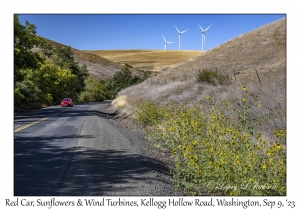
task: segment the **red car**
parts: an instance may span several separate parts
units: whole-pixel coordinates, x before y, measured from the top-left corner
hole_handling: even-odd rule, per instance
[[[61,102],[61,107],[70,106],[68,107],[73,107],[73,102],[71,98],[64,98]]]

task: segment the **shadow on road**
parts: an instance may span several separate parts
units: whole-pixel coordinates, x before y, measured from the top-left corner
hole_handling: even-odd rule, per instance
[[[127,192],[132,188],[125,183],[131,183],[146,182],[150,183],[156,181],[147,174],[156,173],[168,174],[168,168],[162,163],[156,160],[141,155],[133,154],[128,154],[124,151],[106,150],[99,150],[88,148],[76,147],[77,138],[94,138],[94,136],[69,136],[59,135],[61,136],[43,137],[21,137],[15,136],[14,153],[14,196],[54,196],[63,195],[68,196],[79,195],[83,196],[92,195],[109,195],[118,192],[122,195],[122,192]],[[67,148],[66,141],[70,144]],[[164,180],[155,180],[159,182]],[[133,184],[132,189],[135,189]]]

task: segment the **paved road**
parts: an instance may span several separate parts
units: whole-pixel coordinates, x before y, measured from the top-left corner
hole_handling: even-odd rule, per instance
[[[111,123],[110,116],[105,110],[111,105],[105,101],[80,105],[75,105],[71,108],[51,107],[27,113],[21,116],[15,116],[14,151],[14,196],[21,196],[89,196],[98,195],[105,196],[135,195],[139,196],[172,195],[172,187],[168,168],[162,163],[146,154],[147,144],[128,131]]]

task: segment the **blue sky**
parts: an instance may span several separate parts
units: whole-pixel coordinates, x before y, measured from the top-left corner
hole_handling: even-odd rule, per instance
[[[26,19],[31,23],[36,25],[38,35],[74,48],[81,50],[107,50],[130,49],[143,49],[164,50],[164,44],[162,33],[168,42],[175,42],[167,46],[169,50],[178,50],[178,34],[174,24],[180,31],[189,30],[182,34],[180,44],[182,50],[202,50],[202,35],[198,24],[204,29],[213,24],[206,32],[206,41],[205,50],[211,49],[223,43],[240,35],[251,31],[257,28],[287,16],[283,14],[193,14],[98,14],[22,14],[18,17],[23,25]]]

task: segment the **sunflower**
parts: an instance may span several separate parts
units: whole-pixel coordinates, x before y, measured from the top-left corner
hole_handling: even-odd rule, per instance
[[[173,149],[172,152],[175,156],[177,152],[176,149]]]
[[[282,148],[281,147],[279,143],[276,143],[275,147],[278,149]]]

